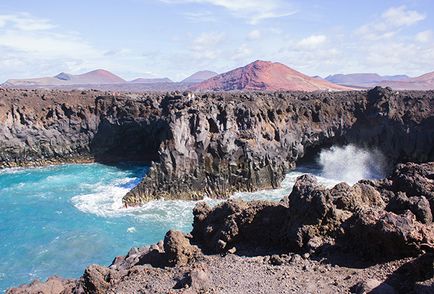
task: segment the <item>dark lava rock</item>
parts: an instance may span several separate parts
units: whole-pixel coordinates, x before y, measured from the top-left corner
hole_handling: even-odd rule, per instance
[[[200,253],[197,247],[191,245],[189,241],[182,232],[170,230],[166,235],[164,239],[164,247],[165,255],[168,260],[168,265],[177,265],[181,266],[186,265],[194,258]]]
[[[137,205],[153,199],[201,199],[205,196],[216,198],[226,198],[236,191],[254,191],[260,189],[278,187],[286,172],[294,166],[296,161],[321,147],[336,143],[351,143],[365,147],[376,147],[386,155],[389,162],[434,160],[434,92],[396,91],[379,87],[367,92],[358,91],[330,93],[325,92],[313,93],[296,92],[274,93],[251,92],[247,95],[243,93],[183,94],[178,93],[162,94],[157,93],[123,94],[94,91],[53,91],[40,90],[24,91],[4,89],[0,92],[0,167],[67,162],[76,162],[94,160],[104,162],[117,162],[121,160],[132,160],[148,162],[151,166],[150,171],[140,184],[124,197],[124,205]],[[404,177],[396,184],[410,190],[407,196],[425,196],[433,208],[432,196],[424,195],[431,190],[421,190],[416,181],[410,185]]]
[[[432,223],[434,208],[434,162],[429,162],[420,164],[413,163],[399,164],[390,177],[382,181],[378,181],[374,184],[377,188],[385,197],[388,202],[386,210],[398,213],[403,213],[407,210],[413,211],[419,221],[428,224]]]
[[[393,213],[382,210],[372,209],[367,209],[354,214],[347,222],[344,236],[350,248],[361,253],[364,257],[372,259],[380,259],[401,258],[407,256],[413,256],[422,252],[422,246],[429,246],[434,249],[434,231],[432,227],[424,225],[416,221],[416,217],[411,212],[401,215],[397,215]]]
[[[345,219],[345,215],[336,210],[332,196],[329,190],[319,184],[315,177],[308,175],[304,175],[298,178],[289,197],[289,220],[286,226],[287,230],[287,238],[291,247],[300,249],[305,246],[310,239],[316,236],[331,234],[340,224]]]
[[[229,200],[218,205],[212,209],[206,204],[202,202],[198,203],[193,211],[194,216],[193,229],[192,234],[194,239],[207,249],[216,252],[226,252],[234,247],[237,248],[246,246],[252,248],[260,247],[265,248],[271,248],[283,245],[281,242],[281,226],[285,221],[287,213],[287,207],[281,204],[273,202],[261,201],[246,202],[241,200]]]
[[[198,203],[194,210],[193,238],[202,246],[213,252],[226,252],[231,248],[253,248],[264,247],[269,249],[302,251],[308,249],[314,251],[326,244],[333,246],[336,242],[371,260],[397,258],[416,255],[430,248],[434,251],[434,228],[427,212],[428,205],[425,196],[418,197],[414,196],[402,205],[405,209],[396,209],[396,200],[402,198],[402,192],[390,190],[395,186],[390,185],[398,174],[384,180],[372,181],[361,181],[351,187],[342,183],[328,189],[319,184],[315,177],[306,174],[298,178],[291,193],[287,199],[279,203],[261,201],[247,202],[239,200],[230,200],[222,203],[213,208],[204,203]],[[416,178],[427,174],[423,172],[414,174]],[[421,212],[417,218],[411,211]]]

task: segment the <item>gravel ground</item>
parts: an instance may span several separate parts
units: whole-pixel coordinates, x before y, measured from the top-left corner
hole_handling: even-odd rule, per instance
[[[369,290],[370,285],[377,285],[383,282],[398,268],[412,259],[406,259],[357,268],[353,267],[340,266],[320,259],[317,260],[303,257],[297,254],[292,255],[249,257],[243,257],[230,254],[223,257],[217,255],[205,256],[192,267],[169,268],[165,270],[143,266],[136,266],[117,284],[110,289],[110,293],[226,293],[230,294],[243,293],[351,293],[350,289],[357,284],[363,282],[368,285],[359,286]],[[340,256],[336,258],[345,261],[345,256]],[[388,285],[382,284],[382,288],[387,289]]]

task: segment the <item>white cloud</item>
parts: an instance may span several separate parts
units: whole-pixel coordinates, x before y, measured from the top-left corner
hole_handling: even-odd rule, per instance
[[[311,36],[304,38],[297,43],[297,45],[299,48],[306,49],[312,49],[317,47],[323,44],[327,41],[327,37],[324,35],[311,35]]]
[[[24,31],[33,31],[48,30],[56,27],[49,20],[45,19],[36,18],[27,13],[19,13],[17,14],[6,14],[0,15],[0,28],[8,28],[16,29]]]
[[[433,34],[434,33],[430,30],[425,30],[427,31],[423,31],[416,34],[415,39],[418,42],[422,43],[426,43],[432,40]]]
[[[252,52],[252,49],[245,44],[242,44],[240,47],[235,50],[235,52],[232,57],[233,60],[237,60],[250,62],[252,60],[249,60]]]
[[[292,15],[296,12],[288,2],[283,0],[209,0],[159,0],[163,2],[174,4],[184,4],[189,3],[206,4],[221,7],[231,12],[235,16],[247,19],[250,24],[255,24],[262,20],[283,17]]]
[[[249,40],[257,40],[261,38],[261,34],[262,35],[260,30],[253,30],[249,32],[247,37],[248,37]]]
[[[426,16],[423,14],[414,10],[409,10],[404,6],[397,7],[392,7],[387,10],[382,14],[380,18],[370,23],[363,25],[355,32],[363,38],[368,40],[372,40],[389,39],[395,36],[398,32],[398,31],[404,27],[413,25],[425,19]]]
[[[101,53],[76,36],[47,33],[41,34],[34,34],[22,32],[18,34],[16,31],[9,31],[3,34],[0,34],[0,46],[6,47],[30,55],[44,57],[68,57],[72,58],[78,56],[95,57]]]
[[[194,12],[185,12],[181,14],[190,21],[193,22],[214,22],[216,21],[215,17],[212,12],[208,11],[198,11]]]
[[[428,47],[421,47],[415,44],[393,41],[390,42],[382,43],[368,46],[365,50],[366,54],[366,59],[362,60],[365,66],[375,66],[376,70],[388,73],[392,73],[396,74],[401,73],[419,73],[423,70],[428,71],[432,71],[429,65],[432,61],[434,57],[434,50]]]
[[[97,68],[105,68],[116,73],[127,73],[133,75],[143,72],[143,65],[146,61],[146,58],[127,49],[118,48],[114,49],[108,48],[102,50],[94,46],[81,37],[78,33],[66,32],[54,24],[50,20],[38,18],[27,13],[0,15],[0,69],[0,83],[11,78],[25,78],[37,76],[51,76],[61,71],[79,73]]]
[[[409,26],[414,24],[420,21],[425,19],[426,16],[423,14],[413,10],[408,10],[405,5],[397,7],[392,7],[390,8],[382,14],[382,18],[383,18],[385,22],[396,27]]]
[[[197,37],[192,41],[191,48],[194,57],[198,59],[216,59],[221,51],[219,45],[224,39],[225,35],[222,33],[203,33]]]

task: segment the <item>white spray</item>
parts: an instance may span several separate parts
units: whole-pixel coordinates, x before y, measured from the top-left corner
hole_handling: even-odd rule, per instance
[[[362,179],[375,179],[385,177],[385,157],[377,150],[370,150],[362,149],[352,145],[348,145],[343,147],[337,147],[335,146],[320,152],[319,159],[319,163],[322,167],[322,176],[326,178],[333,179],[340,181],[346,182],[351,185]]]

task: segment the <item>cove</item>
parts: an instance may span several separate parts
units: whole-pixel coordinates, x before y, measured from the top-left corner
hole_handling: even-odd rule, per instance
[[[2,258],[0,262],[0,290],[3,291],[9,287],[30,282],[37,278],[43,280],[54,274],[69,278],[79,277],[86,266],[93,263],[109,265],[114,256],[126,254],[131,247],[138,247],[155,243],[162,239],[169,228],[187,232],[191,231],[193,201],[172,200],[168,201],[161,200],[153,201],[139,207],[124,208],[122,204],[122,196],[137,184],[147,172],[148,167],[142,165],[130,164],[106,165],[95,163],[93,164],[72,164],[34,168],[5,169],[0,171],[0,251]],[[376,170],[370,167],[373,160],[350,148],[331,149],[330,153],[322,153],[322,158],[329,156],[332,160],[323,160],[322,164],[306,163],[287,174],[279,189],[258,191],[251,193],[236,193],[231,197],[249,200],[265,199],[278,201],[290,193],[297,177],[306,173],[314,174],[322,184],[331,187],[355,172],[353,166],[360,165],[364,172],[359,174],[367,178],[377,178]],[[335,158],[343,158],[349,168],[338,173],[323,173],[338,163]],[[211,204],[216,204],[220,200],[204,199]],[[349,151],[351,156],[344,157]]]

